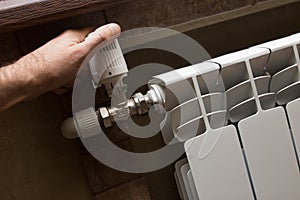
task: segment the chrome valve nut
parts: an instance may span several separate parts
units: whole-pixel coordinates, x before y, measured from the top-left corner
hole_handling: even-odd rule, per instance
[[[100,116],[102,120],[103,124],[105,128],[108,128],[112,126],[112,121],[110,115],[110,114],[107,108],[103,107],[104,108],[100,108],[99,111]]]
[[[149,108],[148,105],[148,98],[144,98],[146,97],[140,93],[138,93],[133,96],[133,99],[136,105],[137,112],[140,116],[141,115],[148,113]]]

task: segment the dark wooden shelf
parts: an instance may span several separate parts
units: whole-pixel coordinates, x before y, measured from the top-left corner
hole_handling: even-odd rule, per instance
[[[102,10],[115,5],[125,2],[130,0],[0,0],[0,32],[5,32],[26,27],[68,17],[86,13],[98,10]]]

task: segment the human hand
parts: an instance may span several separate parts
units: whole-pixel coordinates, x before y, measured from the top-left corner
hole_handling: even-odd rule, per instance
[[[29,70],[32,74],[34,79],[34,84],[37,85],[40,90],[49,91],[53,90],[56,94],[62,94],[71,88],[76,77],[79,68],[84,59],[91,50],[103,41],[108,39],[115,35],[120,33],[121,29],[117,24],[109,24],[96,29],[93,33],[91,28],[87,28],[79,30],[68,30],[38,49],[23,58],[25,63],[35,61]],[[33,95],[33,97],[38,96],[41,91]]]
[[[108,24],[97,29],[91,33],[92,29],[88,28],[79,30],[68,30],[38,49],[23,57],[13,64],[0,68],[0,112],[5,110],[13,105],[22,101],[31,99],[50,91],[54,91],[59,94],[60,94],[71,88],[80,66],[84,59],[90,51],[100,43],[120,33],[120,27],[116,24]]]

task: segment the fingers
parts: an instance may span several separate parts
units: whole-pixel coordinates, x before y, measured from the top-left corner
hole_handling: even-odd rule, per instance
[[[70,81],[63,86],[66,88],[73,88],[73,87],[75,80],[76,79],[74,79]]]
[[[52,91],[55,92],[53,93],[60,95],[65,93],[71,90],[73,87],[75,80],[72,80],[70,81],[63,86],[60,87]]]
[[[87,28],[75,29],[69,29],[65,31],[59,36],[56,38],[61,38],[61,35],[64,39],[65,42],[66,40],[69,44],[71,40],[74,44],[76,44],[81,43],[86,37],[89,33],[95,30],[95,28],[89,27],[85,27]]]
[[[85,27],[87,28],[83,28],[81,29],[75,30],[76,34],[78,34],[78,38],[79,37],[81,42],[84,41],[84,40],[88,34],[95,30],[95,28],[89,27]]]
[[[112,23],[100,27],[93,32],[88,35],[83,42],[79,44],[79,48],[85,49],[87,53],[88,52],[90,51],[100,43],[103,41],[108,39],[112,37],[113,36],[118,35],[121,31],[121,30],[120,26],[114,23]]]
[[[71,63],[75,64],[74,66],[70,66],[77,71],[79,66],[77,67],[82,61],[87,54],[92,50],[100,43],[116,35],[120,34],[121,30],[120,26],[116,24],[112,23],[113,24],[108,24],[101,27],[92,32],[93,28],[87,28],[75,30],[70,30],[65,32],[64,42],[68,41],[67,47],[69,47],[69,51],[66,51],[68,56],[68,60],[71,60]],[[73,87],[74,81],[71,81],[54,90],[54,93],[58,94],[62,94],[66,92]],[[69,40],[65,39],[67,38],[72,38]],[[62,42],[60,39],[60,43]],[[67,66],[69,65],[64,65]]]
[[[69,91],[71,89],[69,88],[60,87],[60,88],[53,90],[54,93],[58,95],[61,95]]]

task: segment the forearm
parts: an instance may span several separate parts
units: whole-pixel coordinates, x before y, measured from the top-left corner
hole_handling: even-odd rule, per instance
[[[19,60],[13,64],[0,68],[0,112],[10,107],[15,104],[32,98],[40,95],[42,91],[38,82],[38,70],[34,70],[39,68],[39,61],[37,57],[32,53],[24,57]]]

